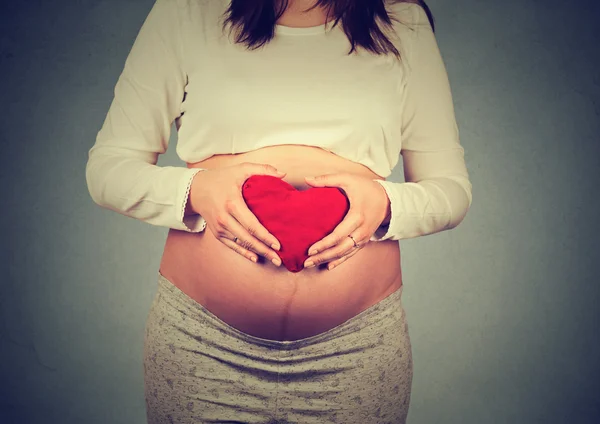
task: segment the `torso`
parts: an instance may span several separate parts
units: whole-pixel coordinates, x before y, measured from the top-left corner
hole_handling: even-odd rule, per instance
[[[283,266],[278,267],[260,257],[258,263],[251,262],[220,242],[208,227],[203,232],[193,233],[171,229],[168,234],[159,271],[177,287],[224,322],[250,335],[273,340],[297,340],[324,332],[340,324],[378,302],[402,286],[399,245],[397,241],[368,242],[361,250],[331,271],[319,266],[292,273]],[[187,164],[188,167],[211,169],[239,164],[243,162],[266,163],[288,174],[282,180],[301,190],[310,188],[304,183],[304,177],[336,172],[354,173],[372,179],[384,179],[366,167],[319,148],[300,145],[282,145],[264,148],[240,154],[215,155],[203,161]],[[325,15],[307,15],[299,20],[285,13],[277,23],[286,26],[316,26],[325,23]]]

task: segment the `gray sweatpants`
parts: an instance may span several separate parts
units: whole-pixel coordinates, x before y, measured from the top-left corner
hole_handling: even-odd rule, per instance
[[[412,354],[405,312],[401,303],[402,288],[333,329],[311,337],[293,341],[268,340],[247,334],[225,323],[170,282],[159,271],[158,288],[147,318],[144,348],[144,375],[148,424],[193,423],[324,423],[359,424],[405,423],[409,408],[413,371]]]

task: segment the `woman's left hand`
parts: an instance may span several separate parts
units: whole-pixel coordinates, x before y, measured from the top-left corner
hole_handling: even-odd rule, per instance
[[[308,250],[309,256],[304,265],[308,269],[307,262],[312,261],[315,266],[329,261],[328,267],[329,270],[356,254],[359,250],[369,243],[371,237],[386,218],[389,211],[389,200],[387,194],[382,186],[374,180],[359,175],[344,173],[333,173],[316,177],[312,180],[306,177],[306,183],[312,187],[337,187],[343,190],[350,203],[350,207],[343,221],[339,223],[331,233],[313,245]],[[352,238],[356,241],[356,248]]]

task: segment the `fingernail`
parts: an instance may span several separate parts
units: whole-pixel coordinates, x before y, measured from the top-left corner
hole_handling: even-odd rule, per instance
[[[306,261],[304,265],[305,268],[309,268],[314,266],[314,262],[311,260],[307,261]]]
[[[275,243],[271,245],[271,249],[272,247],[273,249],[278,251],[280,250],[280,246],[277,244]]]
[[[276,265],[276,266],[280,266],[281,264],[281,260],[278,258],[273,258],[272,261],[272,263]]]
[[[317,254],[319,252],[315,249],[313,249],[308,252],[309,256],[313,256]]]
[[[306,177],[305,178],[305,179],[312,180],[316,179],[314,178],[316,177],[308,176]]]

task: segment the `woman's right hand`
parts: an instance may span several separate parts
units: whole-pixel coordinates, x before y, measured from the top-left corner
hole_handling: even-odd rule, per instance
[[[203,217],[214,236],[225,245],[241,255],[254,262],[258,259],[256,254],[263,256],[271,261],[276,260],[275,266],[281,265],[281,261],[275,250],[280,250],[280,243],[259,221],[253,213],[248,208],[242,195],[241,188],[245,181],[252,175],[269,175],[279,178],[285,177],[286,173],[278,173],[277,169],[271,165],[245,162],[240,164],[222,168],[208,169],[199,172],[195,175],[190,189],[189,200],[191,209]],[[232,241],[237,237],[237,242]]]

